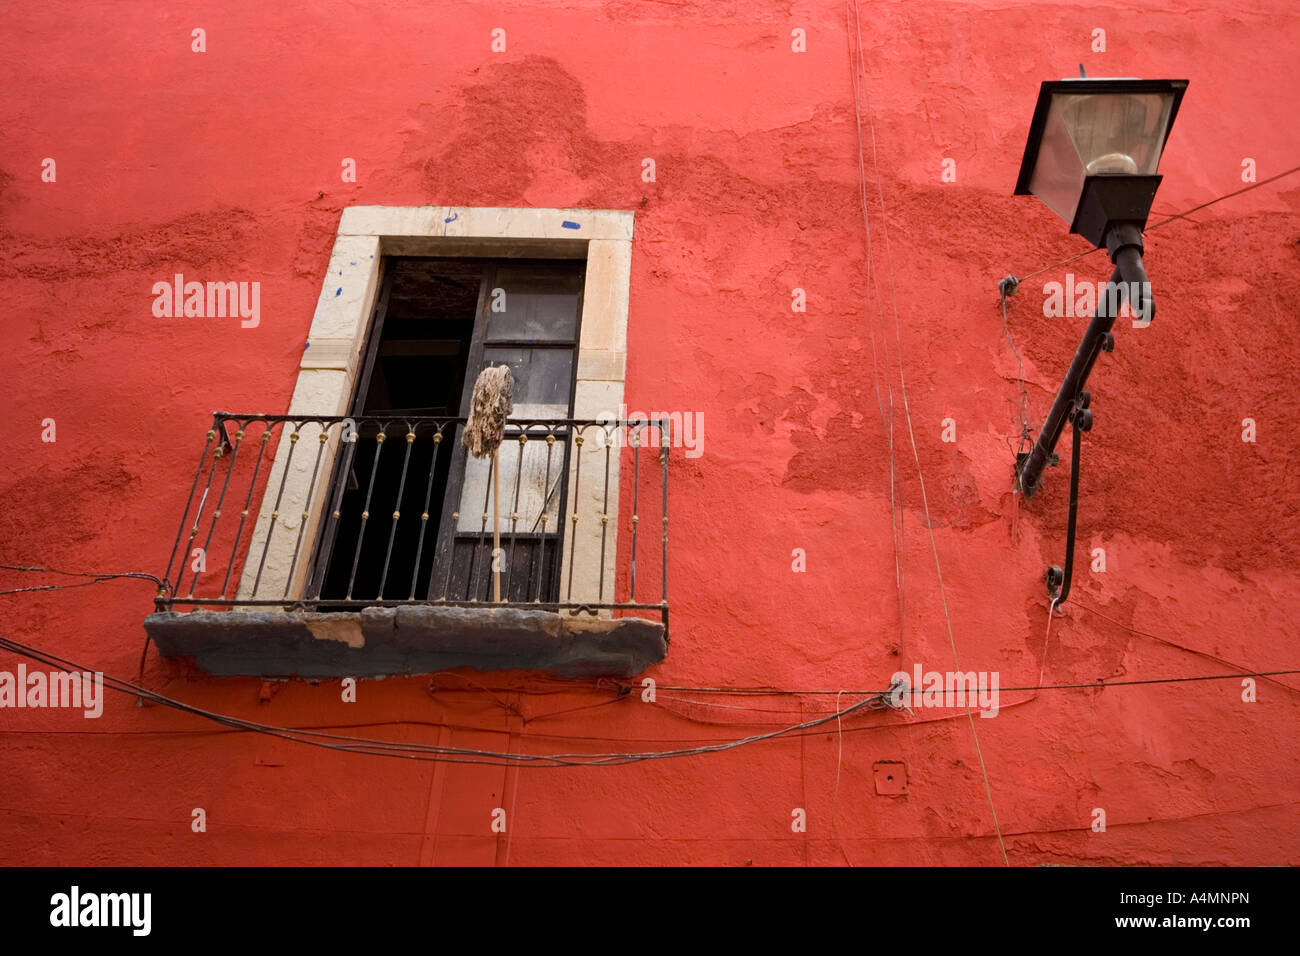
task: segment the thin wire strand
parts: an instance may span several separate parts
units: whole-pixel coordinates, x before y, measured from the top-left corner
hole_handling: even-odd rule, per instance
[[[886,261],[890,285],[890,298],[894,320],[900,387],[905,419],[916,465],[928,534],[935,559],[937,578],[946,628],[956,670],[961,671],[943,584],[941,565],[929,509],[922,468],[915,440],[906,386],[902,353],[901,323],[899,318],[891,246],[888,228],[888,213],[879,169],[873,112],[867,95],[865,102],[871,139],[872,161],[881,211],[882,227],[886,252]],[[995,807],[990,783],[972,712],[968,705],[966,712],[980,767],[987,799],[1004,864],[1010,865]],[[858,0],[854,0],[854,22],[858,51],[862,48]]]
[[[102,675],[102,684],[110,689],[174,708],[222,724],[287,740],[341,751],[422,760],[444,759],[448,762],[485,763],[501,766],[613,766],[641,761],[717,753],[820,726],[866,708],[883,709],[885,703],[869,697],[835,713],[757,735],[691,748],[627,753],[565,754],[522,754],[380,740],[274,726],[208,711],[111,676]],[[0,648],[70,671],[90,671],[85,666],[8,638],[0,637]]]
[[[1076,602],[1074,606],[1134,634],[1239,670],[1231,674],[1118,681],[1106,681],[1103,677],[1092,683],[1043,684],[1047,642],[1051,627],[1050,614],[1045,639],[1043,664],[1040,668],[1039,684],[1031,686],[1003,687],[1002,691],[1029,691],[1079,689],[1246,678],[1263,678],[1289,691],[1300,693],[1300,689],[1270,678],[1298,674],[1300,669],[1246,670],[1239,664],[1187,647],[1167,638],[1131,627],[1082,602]],[[658,684],[656,690],[688,693],[751,696],[826,696],[848,694],[863,697],[887,698],[891,690],[829,690],[762,687],[710,687]],[[161,585],[161,579],[144,572],[71,572],[36,566],[0,564],[0,569],[40,572],[95,578],[75,585],[50,585],[4,591],[0,594],[18,593],[23,591],[80,587],[120,578],[134,578],[148,580]],[[585,682],[553,681],[560,686],[553,690],[534,690],[526,688],[490,688],[463,674],[448,672],[447,676],[460,678],[475,688],[494,695],[498,692],[525,693],[542,696],[569,693],[572,687],[586,687]],[[566,714],[617,701],[631,692],[632,686],[611,680],[619,695],[608,701],[536,715],[540,718]],[[797,713],[793,711],[761,708],[746,708],[687,699],[667,697],[663,698],[701,706],[775,713]],[[594,684],[601,687],[608,679],[600,678]],[[0,637],[0,648],[4,642],[21,645]],[[524,721],[531,720],[516,712]],[[77,670],[88,670],[77,665]]]
[[[45,585],[1,591],[0,594],[15,593],[39,590],[52,590],[83,586],[109,580],[123,578],[133,578],[151,581],[161,589],[166,583],[160,578],[145,572],[73,572],[32,565],[17,565],[2,563],[0,569],[27,572],[36,572],[78,577],[92,578],[92,580],[73,585]]]
[[[888,397],[888,416],[882,400],[875,325],[870,316],[870,298],[873,288],[879,298],[871,239],[870,219],[868,203],[860,102],[860,77],[861,65],[860,46],[855,52],[852,35],[849,31],[849,5],[845,4],[846,34],[849,44],[851,78],[854,98],[860,202],[864,231],[866,273],[865,278],[868,327],[872,349],[873,367],[873,387],[883,427],[886,431],[889,460],[889,491],[891,522],[891,535],[893,543],[899,607],[899,655],[903,654],[906,632],[905,565],[905,529],[901,501],[896,493],[896,460],[894,442],[894,404],[891,379],[888,375],[889,354],[883,320],[884,308],[876,310],[881,326],[881,340],[886,368],[885,386]]]
[[[884,709],[883,700],[873,695],[823,716],[760,734],[687,748],[656,751],[580,754],[523,754],[403,742],[328,733],[316,730],[269,725],[208,711],[108,675],[101,675],[103,687],[141,698],[241,731],[260,733],[292,742],[345,752],[410,759],[509,766],[557,767],[562,766],[614,766],[646,760],[693,756],[722,752],[763,741],[796,735],[865,710],[878,711]],[[1109,686],[1189,682],[1300,673],[1300,669],[1259,673],[1122,681],[1091,684],[1057,685],[1050,689],[1080,688],[1093,689]],[[64,670],[97,673],[80,664],[8,638],[0,637],[0,648]],[[1006,688],[1006,690],[1026,690],[1035,688]]]
[[[1028,400],[1025,384],[1023,360],[1012,338],[1009,328],[1007,312],[1007,302],[1008,290],[1003,288],[1001,293],[1000,300],[1004,332],[1005,336],[1018,364],[1018,371],[1017,380],[1020,396],[1020,422],[1021,428],[1017,453],[1023,452],[1027,444],[1031,441],[1033,436],[1028,417]]]
[[[1300,164],[1280,173],[1237,190],[1216,197],[1181,212],[1160,220],[1146,228],[1148,232],[1184,218],[1200,210],[1271,183],[1300,171]],[[1053,264],[1039,269],[1019,278],[1021,282],[1098,252],[1101,248],[1093,248],[1079,253]]]
[[[832,834],[847,865],[852,868],[853,864],[849,858],[841,837],[838,832],[837,819],[838,795],[840,787],[843,747],[843,731],[842,722],[838,714],[842,691],[837,695],[835,707],[837,712],[836,722],[837,730],[837,754],[835,784],[833,796],[831,819]]]
[[[1196,656],[1211,660],[1224,666],[1242,670],[1250,669],[1236,663],[1209,653],[1193,649],[1163,637],[1131,627],[1076,599],[1074,606],[1133,634],[1151,640]],[[1269,679],[1271,683],[1294,693],[1300,693],[1300,688],[1278,681]]]
[[[1058,601],[1058,598],[1053,598],[1049,607],[1042,656],[1041,654],[1040,673],[1038,682],[1041,686],[1045,676],[1046,664],[1048,652],[1052,620],[1054,616]]]

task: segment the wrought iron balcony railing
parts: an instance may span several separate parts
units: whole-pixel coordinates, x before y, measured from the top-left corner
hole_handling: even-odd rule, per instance
[[[393,414],[356,418],[215,413],[193,480],[159,595],[155,599],[158,611],[256,609],[328,611],[412,604],[507,607],[656,618],[667,627],[667,498],[669,423],[665,420],[604,421],[559,419],[510,421],[496,459],[474,460],[459,441],[466,419]],[[494,601],[492,583],[499,572],[501,601]],[[642,518],[660,527],[647,537]]]

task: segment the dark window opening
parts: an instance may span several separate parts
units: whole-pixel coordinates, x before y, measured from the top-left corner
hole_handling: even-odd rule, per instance
[[[408,443],[406,416],[466,417],[476,375],[487,364],[508,364],[515,378],[513,419],[568,419],[572,414],[578,330],[585,265],[583,260],[497,260],[400,257],[385,259],[381,288],[360,366],[351,414],[358,419],[356,442],[340,445],[310,593],[327,600],[491,600],[492,528],[482,517],[489,509],[489,462],[472,459],[460,444],[461,427],[448,424],[436,445],[433,426],[423,422]],[[558,600],[569,439],[560,432],[552,449],[540,440],[520,450],[516,431],[508,431],[501,453],[503,599],[511,602]]]

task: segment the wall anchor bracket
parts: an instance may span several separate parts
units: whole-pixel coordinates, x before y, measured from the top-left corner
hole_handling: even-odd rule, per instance
[[[1080,391],[1074,397],[1073,408],[1068,417],[1072,430],[1072,445],[1071,476],[1066,549],[1064,568],[1053,565],[1048,567],[1045,574],[1045,581],[1049,598],[1057,606],[1064,603],[1069,594],[1072,581],[1073,565],[1076,537],[1081,442],[1082,434],[1093,427],[1093,413],[1090,409],[1090,392]]]

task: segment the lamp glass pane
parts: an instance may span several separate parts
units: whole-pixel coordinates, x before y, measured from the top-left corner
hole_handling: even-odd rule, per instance
[[[1029,187],[1031,192],[1067,222],[1072,222],[1081,194],[1086,172],[1058,107],[1056,96],[1050,105]]]
[[[1156,173],[1167,130],[1173,93],[1130,93],[1126,94],[1057,94],[1053,99],[1052,110],[1058,109],[1088,174],[1124,174],[1151,175]]]

